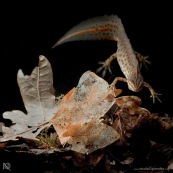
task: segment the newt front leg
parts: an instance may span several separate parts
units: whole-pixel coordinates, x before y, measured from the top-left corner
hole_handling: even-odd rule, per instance
[[[103,65],[97,69],[96,72],[97,73],[98,73],[103,70],[102,75],[103,79],[105,77],[107,70],[108,70],[110,74],[112,74],[111,67],[112,66],[110,66],[112,61],[116,58],[117,58],[117,53],[112,54],[108,59],[105,60],[107,61],[99,61],[98,65],[99,64]]]
[[[151,96],[153,99],[153,103],[155,103],[155,97],[161,104],[162,102],[158,96],[158,95],[162,95],[160,94],[155,92],[154,90],[148,83],[144,82],[143,81],[143,86],[144,86],[149,89],[149,90],[151,94],[150,98]],[[110,86],[111,89],[116,89],[116,83],[119,81],[126,82],[128,85],[128,80],[126,78],[120,77],[116,77]]]

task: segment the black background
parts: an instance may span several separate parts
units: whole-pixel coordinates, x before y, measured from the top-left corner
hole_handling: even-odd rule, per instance
[[[125,83],[116,85],[124,89],[123,95],[138,95],[143,101],[142,106],[147,108],[152,112],[156,112],[172,114],[173,101],[172,100],[173,93],[172,88],[173,87],[172,80],[172,57],[173,43],[172,45],[173,33],[172,23],[173,19],[171,5],[165,1],[139,1],[135,2],[123,1],[83,1],[78,0],[72,1],[63,0],[65,1],[42,2],[40,3],[14,2],[8,3],[1,5],[1,48],[0,46],[1,66],[0,70],[1,78],[1,82],[0,89],[1,93],[0,106],[0,115],[4,112],[16,109],[25,110],[23,105],[16,79],[17,70],[22,69],[25,74],[29,75],[33,69],[38,63],[38,59],[39,55],[45,55],[52,65],[54,77],[54,86],[57,92],[65,93],[73,87],[77,85],[78,80],[83,73],[88,70],[95,71],[99,67],[98,60],[104,60],[109,56],[116,51],[116,42],[110,41],[95,41],[75,42],[67,43],[53,49],[51,48],[60,37],[73,26],[86,19],[100,15],[109,14],[117,14],[121,19],[133,47],[137,51],[144,55],[149,55],[152,63],[148,71],[143,68],[142,71],[145,81],[149,83],[157,92],[162,94],[161,98],[162,104],[158,102],[152,104],[149,91],[145,88],[139,93],[135,93],[128,90]],[[104,78],[109,82],[116,76],[123,76],[116,61],[114,61],[113,75],[108,75]]]
[[[0,50],[0,72],[1,76],[0,81],[0,115],[6,111],[16,110],[14,109],[25,111],[24,107],[17,83],[16,76],[19,69],[23,70],[24,74],[30,75],[32,70],[38,63],[38,59],[39,55],[45,55],[51,63],[54,76],[54,86],[57,93],[65,93],[75,86],[76,86],[81,75],[88,70],[95,71],[99,67],[98,60],[105,60],[109,56],[116,51],[116,42],[108,41],[97,41],[75,42],[67,43],[53,49],[51,48],[60,37],[73,26],[86,19],[100,15],[109,14],[117,14],[121,19],[132,45],[135,50],[144,55],[149,55],[152,63],[148,71],[143,68],[142,73],[146,82],[147,82],[158,92],[162,94],[161,98],[162,103],[157,102],[153,104],[148,90],[144,88],[141,92],[137,93],[129,91],[126,84],[118,84],[117,87],[124,89],[122,95],[139,95],[143,102],[142,106],[154,113],[167,113],[172,116],[173,112],[173,102],[172,98],[173,94],[172,88],[173,88],[172,80],[173,68],[172,62],[173,54],[172,55],[173,47],[172,41],[173,39],[173,29],[172,25],[173,19],[172,5],[166,1],[149,0],[135,2],[115,0],[95,1],[67,0],[61,1],[42,1],[39,3],[28,2],[24,1],[20,2],[7,2],[0,5],[1,11],[0,20],[1,24],[0,39],[1,43]],[[39,168],[42,167],[39,156],[35,161],[31,156],[16,155],[5,153],[3,162],[10,162],[13,167],[20,168],[21,164],[29,168],[27,162]],[[115,76],[123,76],[116,61],[114,61],[113,75],[108,75],[104,78],[110,83]],[[18,161],[12,161],[18,157]],[[0,116],[1,121],[3,116]]]

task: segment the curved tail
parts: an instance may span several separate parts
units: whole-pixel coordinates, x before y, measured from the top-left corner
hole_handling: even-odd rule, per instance
[[[119,25],[121,22],[121,20],[116,15],[112,15],[108,16],[109,15],[105,15],[103,16],[95,17],[82,22],[72,28],[62,37],[56,43],[52,48],[53,48],[61,44],[72,41],[93,40],[113,40],[117,41],[117,32]]]

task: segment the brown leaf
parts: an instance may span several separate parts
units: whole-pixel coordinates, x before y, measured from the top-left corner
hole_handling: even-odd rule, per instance
[[[172,126],[173,128],[173,118],[169,116],[167,115],[169,114],[166,114],[162,117],[158,117],[157,119],[160,125],[163,129],[163,130],[167,130],[171,128]]]
[[[136,114],[141,115],[150,114],[150,113],[147,109],[140,107],[139,107],[142,103],[141,99],[139,97],[135,96],[124,96],[117,98],[115,103],[120,107],[122,108],[120,109],[126,109],[128,110],[130,114]]]
[[[121,143],[125,143],[127,138],[130,138],[132,134],[132,131],[138,127],[140,127],[144,121],[145,122],[146,122],[152,119],[151,113],[146,109],[141,107],[138,107],[142,104],[141,99],[135,96],[123,96],[118,98],[117,98],[115,102],[119,107],[119,109],[115,114],[115,120],[113,124],[113,126],[117,131],[120,135],[120,141]]]

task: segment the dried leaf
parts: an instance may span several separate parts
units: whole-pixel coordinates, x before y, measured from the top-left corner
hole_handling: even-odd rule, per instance
[[[103,158],[105,154],[105,149],[104,151],[102,150],[98,150],[88,155],[85,155],[85,156],[82,154],[77,152],[73,152],[73,156],[72,157],[74,161],[73,163],[76,167],[78,166],[82,167],[90,165],[92,166],[92,165],[96,166]]]
[[[118,98],[117,98],[115,102],[119,107],[119,111],[116,112],[115,116],[115,120],[113,124],[113,126],[117,131],[120,135],[120,142],[122,143],[126,143],[126,139],[130,137],[132,132],[136,127],[140,127],[144,121],[145,122],[146,122],[152,119],[151,113],[146,109],[141,107],[140,106],[142,102],[141,99],[135,96],[123,96]]]
[[[89,153],[100,148],[102,148],[116,141],[119,137],[118,133],[111,127],[107,125],[100,122],[100,118],[103,117],[106,112],[114,105],[115,99],[115,94],[113,89],[110,89],[109,85],[106,81],[99,77],[93,72],[87,71],[81,77],[77,87],[73,89],[68,93],[64,97],[59,104],[58,110],[56,114],[51,121],[56,131],[59,136],[60,141],[63,145],[66,143],[72,144],[72,150],[77,151],[81,153]]]
[[[123,96],[116,99],[116,104],[120,107],[122,108],[120,109],[126,109],[128,110],[130,114],[136,114],[141,115],[150,114],[150,113],[147,109],[140,107],[139,107],[142,103],[141,99],[139,97],[135,96]]]
[[[171,117],[167,114],[166,114],[162,117],[158,117],[158,119],[157,117],[158,121],[163,129],[163,130],[167,130],[173,127],[173,118]]]
[[[169,173],[170,170],[170,173],[172,169],[173,171],[173,160],[172,160],[168,163],[168,167],[167,168]]]
[[[54,89],[53,88],[53,76],[51,66],[46,57],[40,55],[39,60],[39,66],[35,68],[32,72],[30,76],[26,75],[23,74],[22,70],[19,70],[17,76],[17,80],[20,90],[25,107],[27,111],[27,114],[24,113],[18,110],[16,110],[9,112],[5,112],[4,111],[3,116],[5,119],[9,119],[13,122],[12,126],[8,127],[2,125],[1,127],[3,133],[3,137],[0,138],[0,142],[4,141],[13,140],[17,140],[17,137],[21,137],[25,138],[36,139],[35,137],[38,135],[41,130],[47,126],[49,126],[48,122],[54,115],[57,110],[57,104],[55,100],[55,96],[53,94]]]
[[[127,158],[119,163],[124,164],[126,165],[127,163],[128,165],[133,164],[131,163],[135,160],[134,159],[133,157],[127,157]]]

